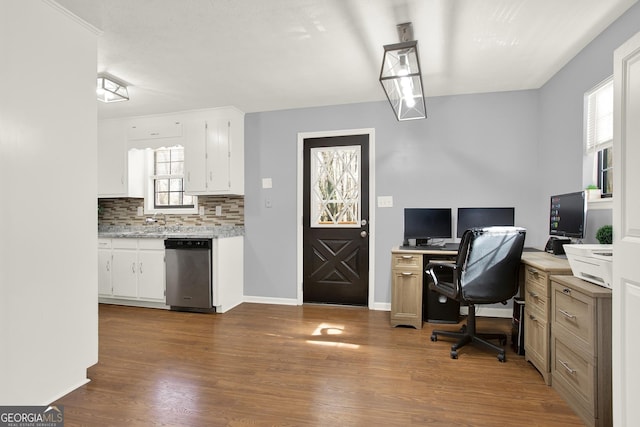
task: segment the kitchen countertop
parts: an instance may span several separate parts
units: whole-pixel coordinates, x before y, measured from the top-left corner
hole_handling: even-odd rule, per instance
[[[244,226],[231,226],[227,225],[221,226],[166,226],[151,225],[147,226],[98,226],[98,237],[101,238],[196,238],[224,238],[244,235]]]

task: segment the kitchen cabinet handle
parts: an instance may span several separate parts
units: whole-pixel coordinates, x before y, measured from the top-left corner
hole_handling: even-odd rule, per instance
[[[401,255],[402,259],[413,259],[413,256],[411,255],[402,255],[402,257]]]
[[[576,372],[576,370],[571,368],[570,367],[567,362],[561,361],[563,360],[558,359],[558,362],[572,375],[574,375]]]
[[[132,263],[132,273],[136,274],[135,273],[136,271],[135,268],[135,263],[136,262]]]
[[[106,270],[109,271],[110,271],[110,261],[107,261],[106,266]]]
[[[411,272],[410,272],[402,272],[401,274],[404,276],[411,276],[415,274]]]
[[[576,316],[569,313],[565,311],[560,309],[559,312],[565,316],[566,317],[571,319],[575,319],[576,317]]]
[[[213,178],[212,177],[212,171],[210,171],[209,175],[209,179],[211,182]]]
[[[141,261],[139,267],[140,274],[143,274],[143,264]]]

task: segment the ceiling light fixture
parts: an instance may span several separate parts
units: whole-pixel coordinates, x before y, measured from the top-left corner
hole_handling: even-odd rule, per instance
[[[129,97],[128,93],[127,86],[115,80],[113,77],[101,75],[97,77],[97,87],[96,91],[98,100],[106,103],[122,101],[128,101]]]
[[[426,118],[426,110],[417,47],[417,41],[413,40],[413,31],[411,22],[396,25],[401,42],[384,46],[384,55],[379,79],[397,118],[400,121]]]

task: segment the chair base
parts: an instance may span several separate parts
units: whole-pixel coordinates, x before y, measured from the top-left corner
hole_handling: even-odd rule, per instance
[[[458,341],[452,345],[450,355],[452,359],[458,359],[458,349],[468,344],[474,344],[489,350],[497,352],[497,357],[500,362],[506,362],[506,357],[504,348],[487,341],[490,340],[499,340],[501,345],[506,345],[507,339],[506,334],[502,333],[488,333],[472,334],[467,331],[466,325],[462,327],[462,332],[434,330],[431,336],[431,341],[436,341],[439,335],[451,338],[458,338]]]

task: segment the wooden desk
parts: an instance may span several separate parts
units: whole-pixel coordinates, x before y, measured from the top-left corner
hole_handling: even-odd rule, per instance
[[[551,365],[550,361],[551,323],[551,275],[572,275],[568,260],[543,252],[522,252],[522,269],[521,296],[524,292],[525,305],[524,328],[525,360],[529,361],[541,374],[546,384],[551,386]]]
[[[446,261],[455,260],[458,251],[452,250],[402,249],[395,247],[392,251],[391,309],[390,320],[391,326],[412,326],[420,330],[423,325],[423,280],[425,259],[430,260],[438,259]],[[457,306],[459,312],[459,303]]]
[[[552,385],[583,420],[587,426],[607,427],[612,425],[612,367],[611,344],[612,319],[611,290],[582,280],[573,276],[552,276],[551,315],[551,367]]]

